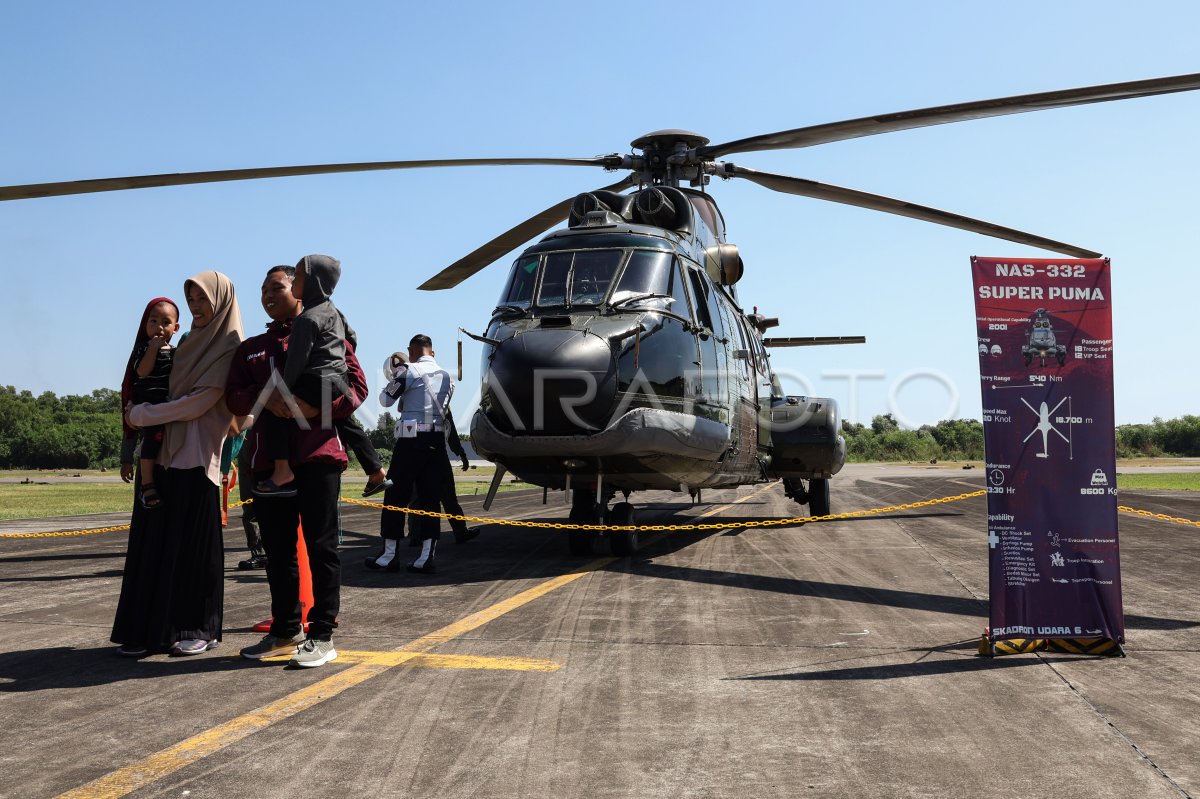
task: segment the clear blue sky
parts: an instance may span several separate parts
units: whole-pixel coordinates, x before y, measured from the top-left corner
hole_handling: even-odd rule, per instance
[[[2,184],[256,166],[397,159],[508,156],[584,157],[628,150],[632,138],[662,128],[694,129],[716,142],[847,118],[1044,90],[1200,71],[1200,7],[1192,3],[808,3],[356,3],[338,9],[317,3],[146,3],[9,4],[0,23]],[[510,256],[447,293],[415,292],[414,286],[501,231],[558,200],[606,183],[600,170],[504,167],[305,177],[0,203],[5,289],[0,295],[0,384],[62,394],[117,386],[141,309],[156,294],[182,299],[182,281],[199,270],[219,269],[235,280],[249,334],[266,322],[256,294],[266,268],[317,251],[341,257],[346,274],[335,298],[357,329],[374,390],[380,385],[376,365],[418,330],[432,336],[443,361],[453,361],[457,326],[481,330],[504,279]],[[1118,423],[1196,413],[1200,381],[1193,357],[1200,226],[1195,223],[1200,92],[926,128],[799,150],[730,156],[738,164],[834,183],[967,214],[1104,252],[1113,259]],[[783,320],[776,335],[867,335],[866,346],[778,351],[775,366],[804,377],[815,394],[838,398],[847,417],[863,421],[892,407],[914,424],[980,413],[969,256],[1048,256],[1044,251],[883,214],[773,193],[748,183],[717,181],[712,187],[748,267],[739,289],[744,303]],[[464,419],[477,389],[479,347],[466,341],[466,376],[454,408]],[[955,388],[957,408],[939,380],[903,376],[935,369]],[[844,373],[872,372],[852,398]]]

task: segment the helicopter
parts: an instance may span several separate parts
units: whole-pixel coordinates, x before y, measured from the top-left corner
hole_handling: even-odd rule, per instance
[[[1030,327],[1027,334],[1027,343],[1021,347],[1025,366],[1029,367],[1034,359],[1038,358],[1042,367],[1046,367],[1046,358],[1051,357],[1057,360],[1058,366],[1064,366],[1066,358],[1066,347],[1058,343],[1047,310],[1043,308],[1037,308],[1030,320]]]
[[[489,508],[501,479],[509,471],[533,485],[566,491],[570,501],[568,547],[573,555],[591,554],[599,533],[577,527],[602,522],[624,528],[605,532],[614,555],[631,555],[639,548],[633,492],[655,489],[683,491],[700,501],[702,490],[780,480],[787,496],[819,516],[831,512],[829,481],[844,465],[846,452],[836,401],[786,394],[770,364],[771,348],[863,342],[863,336],[771,338],[764,334],[779,323],[742,304],[736,285],[746,269],[736,245],[726,241],[724,217],[708,188],[713,177],[747,180],[772,191],[836,202],[948,226],[1080,258],[1101,257],[1094,251],[981,220],[863,191],[754,169],[722,160],[731,154],[805,147],[940,124],[1200,89],[1199,73],[947,105],[797,128],[714,144],[704,135],[677,129],[654,131],[631,141],[632,152],[584,158],[481,158],[343,163],[149,175],[0,187],[0,201],[153,187],[346,172],[476,166],[574,166],[628,173],[616,182],[555,203],[475,249],[419,286],[425,290],[450,289],[538,236],[544,236],[516,257],[483,332],[466,334],[484,345],[480,407],[471,420],[472,445],[498,466],[484,506]]]

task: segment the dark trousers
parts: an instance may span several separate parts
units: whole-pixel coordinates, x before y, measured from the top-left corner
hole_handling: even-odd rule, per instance
[[[248,440],[240,450],[238,458],[238,488],[240,500],[244,502],[253,497],[254,476],[251,463],[252,457],[251,448]],[[256,514],[255,503],[242,505],[242,523],[251,557],[265,555],[259,531]]]
[[[330,640],[339,610],[341,567],[338,551],[338,500],[341,471],[335,464],[305,463],[294,467],[298,496],[290,499],[260,498],[255,501],[268,565],[266,571],[270,589],[273,621],[270,633],[281,637],[292,636],[301,629],[301,616],[297,554],[297,524],[302,526],[311,571],[314,602],[308,616],[310,637],[319,640]]]
[[[446,450],[444,433],[439,431],[419,432],[415,438],[400,438],[396,440],[387,476],[394,484],[385,492],[383,504],[437,512],[441,503],[445,475],[450,469]],[[405,513],[383,510],[381,514],[381,537],[398,540],[404,536]],[[438,539],[440,535],[440,519],[433,517],[415,514],[415,533],[419,539]]]
[[[440,505],[442,510],[449,514],[463,516],[463,510],[457,499],[456,486],[453,467],[448,458],[446,459],[442,488],[440,496]],[[465,521],[453,519],[448,519],[448,523],[451,529],[457,534],[466,532],[468,528]],[[423,517],[410,515],[408,521],[408,529],[411,535],[417,535],[417,520]]]

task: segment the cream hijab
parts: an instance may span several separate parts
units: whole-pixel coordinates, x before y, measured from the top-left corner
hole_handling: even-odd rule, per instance
[[[233,354],[243,339],[242,322],[233,284],[226,275],[213,271],[206,271],[193,276],[184,282],[184,294],[194,284],[202,290],[213,306],[213,318],[205,327],[192,329],[176,350],[170,375],[169,395],[172,400],[178,399],[198,389],[216,387],[224,389]],[[172,424],[165,429],[161,460],[168,463],[171,456],[183,443],[183,430]]]
[[[174,357],[170,378],[170,399],[177,399],[199,388],[216,387],[224,388],[234,351],[244,337],[240,312],[232,282],[223,274],[213,271],[198,273],[184,282],[185,294],[193,284],[202,290],[213,306],[213,319],[204,327],[191,329],[187,337],[179,346]]]

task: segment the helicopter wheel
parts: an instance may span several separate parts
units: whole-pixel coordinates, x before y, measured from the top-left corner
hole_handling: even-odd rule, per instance
[[[1024,364],[1027,368],[1031,363],[1033,357],[1029,355],[1025,355],[1024,358]]]
[[[809,507],[811,516],[826,516],[831,514],[829,479],[811,479],[809,485]]]
[[[639,532],[635,530],[614,530],[609,532],[612,553],[619,557],[629,556],[635,554],[639,547]],[[637,524],[635,509],[633,505],[627,502],[622,502],[613,506],[607,522],[612,525],[632,526]]]
[[[573,525],[590,524],[601,524],[601,515],[595,501],[595,497],[593,493],[576,489],[573,505],[567,521]],[[574,556],[589,556],[594,554],[597,532],[593,530],[587,530],[572,528],[567,530],[567,543],[570,554]]]
[[[1065,365],[1065,354],[1057,354],[1057,360],[1060,367]]]

